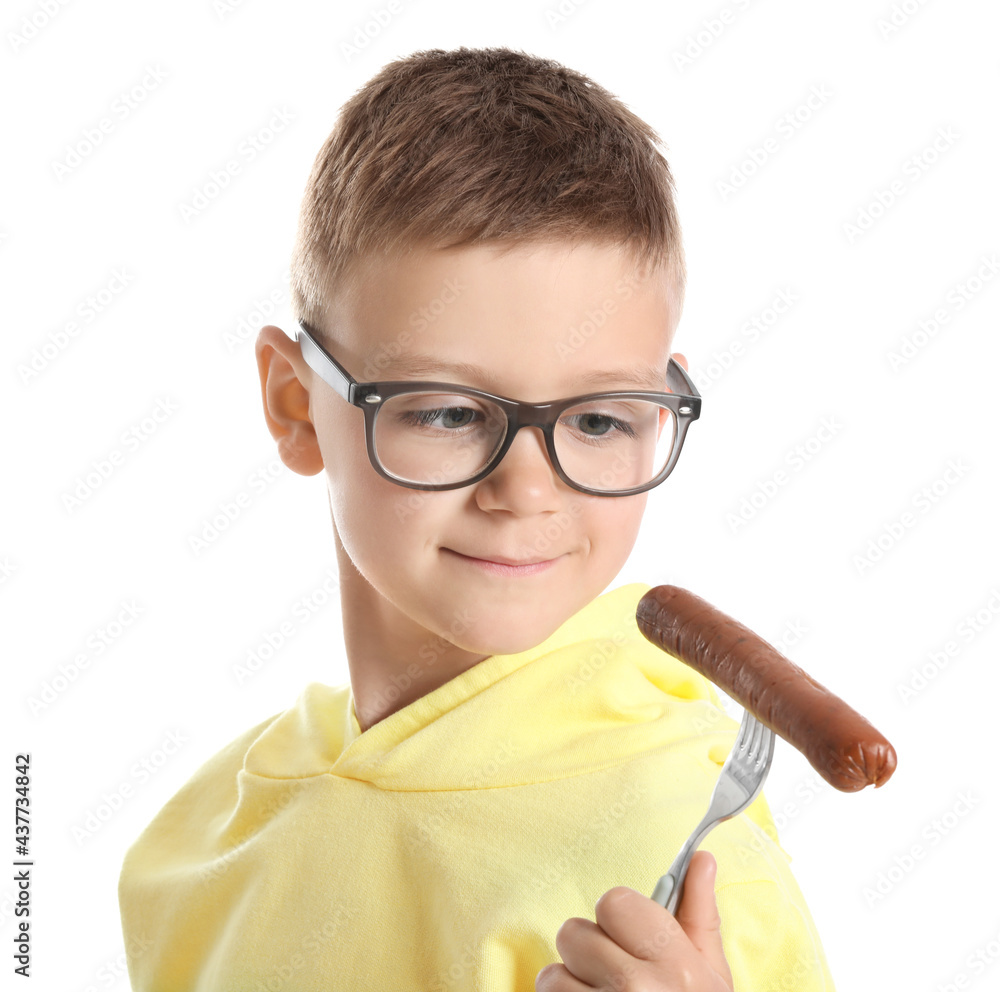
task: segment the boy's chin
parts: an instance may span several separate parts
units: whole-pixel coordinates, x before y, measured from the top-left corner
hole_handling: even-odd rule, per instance
[[[536,623],[522,623],[519,618],[513,618],[500,606],[496,623],[480,624],[462,636],[451,638],[452,643],[469,653],[486,656],[519,654],[535,647],[549,638],[567,618],[551,618],[547,624],[538,623],[537,607],[532,618]]]

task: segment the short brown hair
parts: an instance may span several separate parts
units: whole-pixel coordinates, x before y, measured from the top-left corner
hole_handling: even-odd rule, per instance
[[[343,105],[334,128],[318,153],[306,186],[290,271],[294,315],[322,334],[332,288],[351,279],[353,263],[372,252],[398,256],[415,247],[448,248],[490,243],[504,249],[550,240],[586,241],[623,247],[640,267],[664,265],[678,292],[676,315],[680,315],[686,274],[680,227],[674,203],[674,182],[655,131],[603,87],[554,61],[505,48],[468,49],[420,51],[387,64]]]

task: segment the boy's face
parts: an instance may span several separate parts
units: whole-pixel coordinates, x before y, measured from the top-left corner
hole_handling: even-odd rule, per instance
[[[486,656],[518,652],[536,645],[608,587],[631,553],[648,494],[619,497],[588,496],[565,485],[551,467],[540,429],[523,427],[503,459],[483,481],[451,491],[417,491],[380,478],[367,459],[363,410],[348,404],[303,362],[297,345],[274,328],[265,328],[257,347],[269,425],[287,465],[299,473],[326,472],[340,565],[345,635],[370,652],[391,652],[403,664],[441,655],[443,638],[456,673]],[[502,256],[489,246],[413,254],[400,261],[368,260],[355,289],[335,299],[328,324],[330,353],[359,381],[429,380],[468,385],[517,400],[538,402],[611,389],[664,389],[665,373],[677,317],[675,290],[661,270],[640,280],[624,255],[609,247],[555,244],[521,248]],[[496,377],[490,382],[469,371],[402,372],[396,358],[418,353],[442,362],[474,364]],[[549,567],[531,574],[497,575],[469,560],[497,556],[523,561],[555,560]],[[584,373],[645,365],[658,371],[658,386],[623,377],[598,385],[585,381]],[[269,342],[289,360],[285,366],[266,349]],[[268,368],[274,377],[269,401]]]

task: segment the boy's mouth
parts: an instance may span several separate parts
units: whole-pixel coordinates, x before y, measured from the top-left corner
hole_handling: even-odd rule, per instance
[[[483,557],[466,555],[448,548],[442,548],[442,550],[461,559],[498,574],[533,574],[549,567],[563,556],[551,559],[531,558],[518,560],[505,556],[490,553],[488,557]]]

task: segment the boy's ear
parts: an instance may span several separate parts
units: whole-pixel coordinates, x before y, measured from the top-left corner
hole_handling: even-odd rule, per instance
[[[324,467],[316,433],[309,416],[309,393],[298,376],[306,376],[306,367],[298,342],[291,339],[279,328],[268,324],[259,331],[255,348],[265,418],[269,431],[277,443],[279,457],[288,468],[302,475],[316,475]]]
[[[686,357],[682,353],[676,352],[671,354],[671,356],[677,363],[683,367],[685,371],[689,371],[688,363]]]

